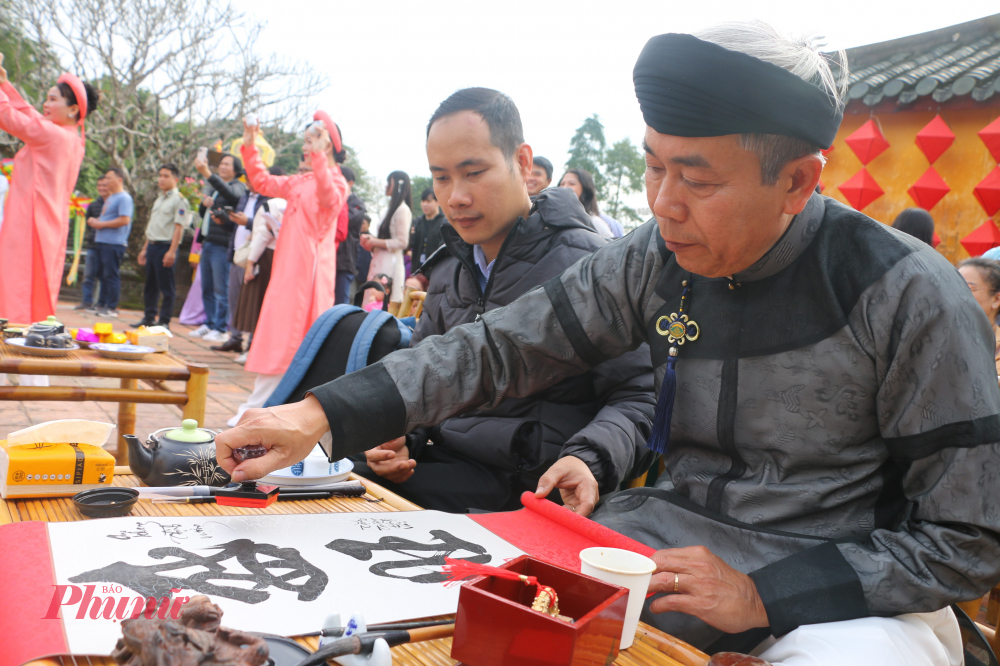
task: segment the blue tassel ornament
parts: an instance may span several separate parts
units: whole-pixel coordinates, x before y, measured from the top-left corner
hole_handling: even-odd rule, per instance
[[[677,347],[670,347],[666,371],[657,402],[652,432],[647,442],[648,448],[661,455],[666,453],[669,446],[672,415],[676,391],[676,373],[675,369],[678,351]]]
[[[656,324],[656,330],[659,335],[666,336],[671,345],[663,382],[657,401],[652,432],[647,441],[647,447],[658,454],[664,455],[669,447],[672,416],[676,393],[676,366],[680,346],[686,341],[696,341],[700,334],[700,329],[697,323],[690,319],[684,311],[690,294],[690,280],[683,280],[682,285],[683,289],[678,312],[659,318]]]

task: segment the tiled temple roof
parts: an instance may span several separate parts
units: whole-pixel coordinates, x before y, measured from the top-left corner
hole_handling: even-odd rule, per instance
[[[936,108],[945,103],[978,106],[1000,106],[1000,13],[963,24],[889,41],[848,49],[846,53],[851,73],[848,84],[848,112],[869,112],[873,106],[886,111],[918,107]]]

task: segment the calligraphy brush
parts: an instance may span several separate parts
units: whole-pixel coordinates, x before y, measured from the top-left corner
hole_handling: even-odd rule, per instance
[[[369,631],[407,630],[437,626],[442,626],[455,623],[453,619],[447,619],[445,620],[430,620],[379,624],[368,626]],[[324,629],[321,631],[299,635],[303,637],[315,637],[320,636],[324,637],[337,636],[341,636],[348,629],[345,627],[333,627]]]
[[[321,648],[295,666],[318,666],[325,663],[327,659],[354,654],[364,654],[371,653],[375,642],[380,638],[385,640],[390,647],[406,643],[417,642],[449,637],[453,635],[455,626],[452,621],[448,624],[408,630],[369,631],[337,640]]]

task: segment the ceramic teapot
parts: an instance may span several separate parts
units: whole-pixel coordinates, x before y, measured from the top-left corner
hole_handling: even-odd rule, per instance
[[[213,432],[205,428],[199,428],[196,420],[185,419],[181,428],[163,428],[149,435],[145,445],[134,435],[123,435],[129,446],[129,461],[132,472],[148,486],[171,486],[194,485],[224,486],[230,483],[230,476],[217,464]]]

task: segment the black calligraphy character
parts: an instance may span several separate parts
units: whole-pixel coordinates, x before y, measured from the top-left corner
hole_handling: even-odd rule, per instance
[[[406,569],[445,565],[445,557],[454,557],[454,553],[463,551],[474,554],[470,557],[457,557],[453,559],[464,559],[470,562],[482,564],[490,562],[492,558],[484,547],[458,538],[445,531],[432,529],[429,534],[439,542],[425,544],[394,536],[384,536],[375,544],[343,539],[334,540],[325,547],[362,561],[370,560],[375,551],[390,551],[402,555],[409,556],[413,559],[379,562],[368,568],[375,575],[392,578],[401,578],[417,583],[438,583],[449,579],[445,574],[435,571],[425,573],[415,576],[392,575],[389,571],[399,569]],[[419,552],[434,553],[422,557],[413,554]]]
[[[178,560],[155,565],[143,566],[119,562],[69,578],[72,583],[117,583],[147,597],[169,596],[171,588],[190,589],[202,594],[221,596],[251,604],[263,602],[271,596],[265,589],[270,586],[296,592],[300,601],[313,601],[321,595],[328,582],[326,573],[310,564],[294,548],[281,548],[268,544],[256,544],[248,539],[238,539],[225,544],[208,547],[219,552],[207,557],[175,547],[154,548],[147,554],[158,561],[171,556]],[[232,558],[248,573],[228,573],[221,563]],[[160,573],[204,566],[204,571],[197,571],[184,577],[174,577]],[[255,582],[253,589],[212,583],[227,580]],[[286,574],[272,574],[270,570],[287,570]],[[297,584],[291,582],[307,576],[305,583]]]

